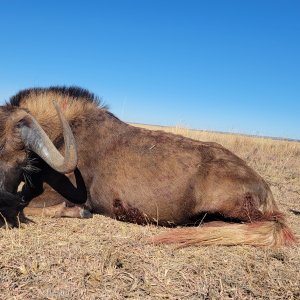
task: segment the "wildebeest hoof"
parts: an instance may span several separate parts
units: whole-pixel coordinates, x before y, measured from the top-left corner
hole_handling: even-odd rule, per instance
[[[84,208],[81,208],[80,211],[80,217],[83,218],[92,218],[93,216],[93,214],[88,210]]]
[[[27,217],[23,214],[21,214],[19,218],[20,222],[20,223],[25,224],[35,223],[34,221]]]

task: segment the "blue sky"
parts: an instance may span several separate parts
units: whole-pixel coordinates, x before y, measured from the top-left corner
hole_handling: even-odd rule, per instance
[[[191,128],[237,132],[300,139],[300,1],[231,0],[181,1],[152,0],[62,1],[0,0],[0,98],[1,104],[19,90],[27,87],[58,85],[76,85],[84,87],[101,96],[112,112],[125,121],[166,125],[181,125]]]

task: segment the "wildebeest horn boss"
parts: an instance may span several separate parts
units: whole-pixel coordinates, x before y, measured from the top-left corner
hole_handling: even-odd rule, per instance
[[[4,192],[3,197],[7,201],[6,193],[20,200],[14,200],[16,212],[21,211],[24,204],[30,202],[24,211],[29,215],[42,213],[59,216],[89,216],[87,208],[92,212],[99,213],[124,221],[134,222],[140,224],[154,223],[164,225],[185,225],[204,219],[204,224],[197,227],[173,228],[162,234],[154,237],[152,241],[156,243],[178,243],[182,245],[234,245],[241,244],[270,247],[284,245],[292,245],[297,242],[295,237],[286,224],[283,214],[280,213],[267,183],[241,159],[231,152],[218,144],[198,141],[180,136],[158,131],[152,131],[131,126],[121,121],[102,106],[96,96],[80,88],[51,87],[24,90],[12,97],[8,103],[0,108],[0,139],[1,151],[0,156],[1,188]],[[37,135],[50,151],[66,151],[64,160],[58,153],[51,158],[36,149],[43,148],[30,130],[37,131]],[[76,170],[76,149],[65,123],[69,123],[76,141],[78,161]],[[27,179],[21,191],[16,195],[16,189],[24,174]],[[205,223],[209,216],[222,216],[222,221]],[[54,99],[61,108],[61,112],[51,103]],[[71,202],[84,205],[72,205]]]
[[[63,128],[65,146],[65,157],[63,157],[53,144],[47,135],[34,118],[28,115],[18,122],[17,126],[20,130],[20,135],[26,149],[31,150],[38,155],[42,159],[50,166],[57,171],[61,173],[68,173],[74,171],[77,165],[77,157],[76,144],[70,127],[68,123],[63,116],[56,102],[53,102]]]

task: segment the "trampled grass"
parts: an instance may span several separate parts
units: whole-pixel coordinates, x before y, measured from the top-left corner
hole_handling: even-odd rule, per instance
[[[0,229],[1,258],[0,263],[0,299],[222,299],[300,299],[300,247],[267,250],[244,246],[228,247],[192,247],[180,249],[167,245],[156,246],[145,243],[148,237],[165,230],[154,225],[142,226],[120,222],[100,215],[95,215],[91,220],[34,218],[35,224],[27,225],[23,228],[11,230]],[[220,143],[240,156],[266,179],[270,185],[281,210],[287,215],[289,225],[296,234],[300,235],[300,143],[268,139],[190,130],[186,129],[146,126],[152,129],[161,129],[205,141],[214,141]]]

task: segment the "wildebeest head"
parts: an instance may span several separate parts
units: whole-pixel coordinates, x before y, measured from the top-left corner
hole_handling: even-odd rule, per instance
[[[63,129],[64,140],[65,144],[65,153],[64,158],[56,148],[48,136],[33,116],[27,110],[17,107],[11,105],[7,105],[0,107],[0,189],[8,192],[15,193],[22,178],[23,171],[28,167],[30,151],[35,153],[51,167],[61,173],[68,173],[74,170],[77,164],[77,151],[74,137],[68,123],[64,117],[60,109],[54,101],[53,103],[55,107]]]

